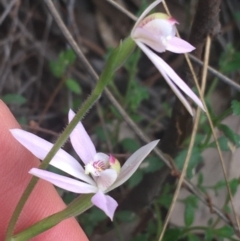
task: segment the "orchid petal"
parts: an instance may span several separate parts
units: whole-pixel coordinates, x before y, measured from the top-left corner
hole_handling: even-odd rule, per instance
[[[180,38],[176,37],[172,37],[172,38],[168,40],[166,47],[166,50],[176,53],[187,53],[192,51],[196,48],[184,40]]]
[[[142,147],[132,154],[125,163],[122,167],[122,168],[116,181],[107,191],[109,191],[121,185],[129,179],[137,169],[142,162],[145,158],[155,147],[158,144],[159,140],[155,140]]]
[[[166,51],[166,47],[162,40],[161,42],[161,37],[158,36],[151,33],[148,29],[140,28],[136,28],[135,32],[134,32],[132,37],[133,37],[136,41],[141,42],[149,46],[156,51],[160,53]]]
[[[63,189],[76,193],[94,193],[98,190],[96,186],[92,185],[73,179],[74,178],[65,177],[61,175],[47,171],[35,168],[33,168],[28,172],[31,174],[47,181]]]
[[[96,181],[97,185],[100,190],[104,191],[113,184],[116,180],[118,176],[117,172],[115,170],[111,169],[107,169],[103,171],[102,171],[100,176],[98,177],[96,177]]]
[[[165,72],[165,71],[163,68],[160,72],[171,88],[172,90],[182,103],[184,106],[193,117],[193,113],[192,108],[186,99],[181,92],[172,81]]]
[[[86,164],[91,161],[96,153],[96,150],[94,145],[86,131],[81,122],[79,122],[70,135],[70,139],[73,147],[76,152],[84,163],[85,164]],[[74,118],[75,114],[71,109],[69,112],[69,122]]]
[[[92,199],[91,200],[93,204],[105,212],[105,213],[112,221],[116,209],[118,205],[118,204],[113,198],[108,195],[103,194],[103,192],[99,191],[92,197]]]
[[[162,73],[164,69],[164,72],[183,92],[187,95],[200,107],[205,111],[205,110],[201,101],[196,95],[186,84],[174,71],[171,67],[158,56],[146,46],[143,44],[137,41],[136,42],[136,43],[148,57],[153,63],[158,70]],[[169,79],[166,79],[168,83],[169,83]],[[172,85],[169,86],[172,87]]]
[[[17,140],[27,149],[35,156],[41,160],[43,160],[51,149],[52,149],[53,145],[53,144],[33,134],[20,129],[11,129],[10,131],[16,140]],[[94,184],[94,182],[89,176],[85,175],[84,170],[77,160],[70,155],[62,149],[60,149],[51,160],[50,165],[51,165],[77,178],[87,182],[91,184]]]
[[[136,27],[137,27],[139,23],[152,9],[159,4],[162,0],[157,0],[154,2],[145,9],[145,10],[140,16],[134,26],[132,30],[132,34],[134,32]]]

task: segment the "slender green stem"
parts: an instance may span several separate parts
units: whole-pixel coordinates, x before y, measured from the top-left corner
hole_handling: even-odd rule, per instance
[[[63,210],[48,217],[43,219],[35,224],[29,227],[20,233],[14,236],[11,240],[12,241],[23,241],[28,240],[41,233],[53,227],[62,221],[70,217],[76,216],[84,212],[92,206],[91,199],[93,195],[94,194],[85,194],[87,195],[82,195],[77,198],[71,203]]]

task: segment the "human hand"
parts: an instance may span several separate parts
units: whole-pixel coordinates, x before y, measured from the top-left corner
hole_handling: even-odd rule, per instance
[[[39,166],[39,160],[35,157],[18,142],[14,138],[8,129],[19,128],[19,125],[5,104],[0,99],[0,240],[4,240],[8,224],[15,208],[22,194],[30,180],[31,176],[28,172],[31,168]],[[17,233],[44,218],[65,208],[65,204],[61,199],[53,186],[49,183],[40,179],[37,184],[24,207],[16,226],[15,233]],[[55,240],[60,241],[86,241],[88,240],[82,229],[74,218],[69,218],[51,229],[39,235],[31,240],[38,241],[51,241]]]

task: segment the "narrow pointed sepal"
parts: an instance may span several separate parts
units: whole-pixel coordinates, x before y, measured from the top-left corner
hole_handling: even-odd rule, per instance
[[[125,163],[122,167],[118,177],[116,181],[107,191],[109,191],[121,185],[129,179],[134,173],[142,162],[151,151],[155,148],[159,141],[160,140],[155,140],[142,147],[132,154]]]
[[[33,168],[28,172],[33,175],[49,182],[56,186],[69,191],[76,193],[95,193],[98,189],[95,185],[91,185],[77,180],[54,173],[47,171],[35,168]]]
[[[76,152],[83,162],[86,164],[90,161],[93,160],[95,153],[96,155],[96,150],[94,145],[90,137],[86,131],[84,127],[81,122],[79,122],[74,129],[70,135],[70,139],[73,147]],[[69,123],[74,118],[75,114],[70,108],[69,113]]]
[[[19,142],[35,156],[41,160],[43,160],[46,156],[53,146],[53,144],[29,132],[19,129],[11,129],[10,131],[17,141]],[[51,165],[75,177],[85,181],[91,184],[94,184],[93,180],[88,176],[85,175],[84,170],[77,160],[70,155],[62,149],[59,149],[58,151],[52,159],[50,163],[50,165]]]

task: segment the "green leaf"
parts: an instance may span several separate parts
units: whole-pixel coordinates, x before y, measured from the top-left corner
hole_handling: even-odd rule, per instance
[[[225,238],[232,237],[234,235],[234,231],[232,227],[228,226],[224,226],[218,229],[214,230],[215,234],[220,237],[227,237]]]
[[[150,234],[155,235],[156,233],[156,224],[153,220],[149,220],[151,221],[148,221],[147,228],[147,232]]]
[[[214,236],[214,230],[213,230],[210,228],[208,228],[205,233],[204,241],[212,241],[212,240]]]
[[[195,145],[194,143],[195,146],[201,144],[205,138],[205,135],[201,134],[197,134],[195,140]]]
[[[143,173],[139,170],[135,172],[128,181],[128,186],[131,188],[135,186],[141,182],[143,178]]]
[[[240,22],[240,11],[237,11],[235,8],[235,13],[234,11],[233,15],[236,21]]]
[[[53,60],[49,62],[49,66],[52,74],[53,74],[53,76],[57,78],[61,78],[65,72],[66,69],[65,66],[59,63],[58,62],[58,61]]]
[[[159,203],[164,207],[168,209],[171,203],[172,199],[172,195],[168,194],[164,194],[166,195],[161,195],[161,196],[158,200]]]
[[[184,199],[184,203],[190,205],[194,208],[197,208],[198,206],[198,198],[197,197],[193,195],[190,195]]]
[[[176,241],[180,238],[181,234],[181,230],[176,228],[174,228],[166,230],[165,235],[164,233],[163,241]]]
[[[122,222],[131,222],[135,220],[136,220],[137,217],[135,213],[130,211],[120,211],[116,213],[115,216],[116,219]]]
[[[224,134],[233,144],[237,145],[239,140],[238,139],[234,131],[226,125],[222,124],[220,124],[217,126],[219,130],[221,130]]]
[[[188,227],[192,225],[194,221],[194,208],[190,205],[185,205],[184,216],[184,221],[186,226]]]
[[[235,195],[239,185],[240,180],[236,178],[232,179],[229,183],[230,188],[233,196],[234,195]]]
[[[75,80],[70,78],[66,80],[65,83],[68,89],[74,93],[77,94],[81,94],[82,91],[80,86],[78,82]]]
[[[188,235],[188,241],[200,241],[199,237],[194,234],[190,233]]]
[[[221,71],[226,73],[230,73],[238,70],[240,66],[240,52],[239,52],[230,44],[229,43],[226,50],[222,55],[219,62]]]
[[[49,62],[49,66],[52,73],[56,78],[61,78],[64,74],[66,70],[66,69],[69,65],[73,64],[76,58],[76,56],[72,49],[69,49],[61,52],[60,53],[57,60],[53,60]]]
[[[198,206],[198,200],[195,196],[191,195],[187,197],[182,201],[185,203],[184,218],[185,224],[187,227],[191,226],[194,221],[194,217],[195,213],[194,212],[195,210]]]
[[[203,182],[203,174],[200,172],[198,176],[198,184],[196,185],[201,186],[202,186]]]
[[[224,151],[228,151],[232,150],[229,148],[234,145],[238,148],[240,145],[240,137],[239,135],[234,133],[235,143],[236,144],[234,144],[227,138],[225,137],[227,136],[220,136],[222,137],[218,138],[218,142],[221,150]],[[213,142],[212,142],[207,146],[210,147],[216,148],[216,144],[214,140]]]
[[[26,99],[26,98],[21,95],[17,94],[7,94],[3,96],[2,99],[6,104],[14,104],[21,105],[25,104],[27,100]]]
[[[233,211],[231,209],[228,205],[224,205],[223,210],[225,212],[229,214]]]
[[[162,193],[157,200],[158,203],[168,209],[171,203],[172,199],[172,194],[174,190],[175,187],[172,184],[166,183],[163,188]]]
[[[188,178],[192,178],[194,173],[195,173],[194,169],[196,168],[198,164],[202,161],[201,150],[199,148],[195,147],[194,147],[191,154],[187,171],[187,176]],[[175,159],[176,167],[181,170],[184,164],[186,158],[187,152],[187,150],[184,150],[179,153],[179,154]]]
[[[110,107],[109,107],[111,111],[115,117],[116,118],[120,120],[122,119],[122,117],[119,112],[115,107],[111,105]]]
[[[63,63],[66,67],[74,63],[76,59],[76,55],[72,49],[67,49],[67,50],[60,52],[58,60],[58,62]]]
[[[135,123],[138,123],[143,120],[143,116],[135,113],[131,114],[130,115],[132,119]]]
[[[83,214],[77,217],[77,219],[81,224],[84,230],[89,236],[92,235],[95,229],[99,223],[105,220],[106,220],[106,216],[104,212],[101,210],[95,207],[92,207],[87,213],[83,213]]]
[[[222,137],[218,138],[218,142],[221,150],[224,151],[229,151],[230,149],[229,143],[228,139],[224,136],[220,136]],[[209,144],[208,147],[212,147],[216,148],[216,144],[217,143],[213,142]]]
[[[222,189],[226,187],[226,183],[225,180],[221,180],[217,182],[213,187],[214,190],[217,191]]]
[[[139,84],[137,81],[132,81],[131,83],[130,90],[130,94],[128,97],[127,95],[129,107],[132,111],[136,111],[142,101],[147,99],[149,98],[149,94],[147,89]]]
[[[147,173],[151,173],[161,169],[163,167],[163,163],[158,157],[152,156],[153,157],[149,157],[145,160],[144,164],[145,163],[144,169],[143,167],[142,169],[143,171]]]
[[[121,143],[125,151],[133,153],[134,152],[138,149],[140,148],[140,144],[134,139],[128,138],[126,138],[122,140],[122,143]]]
[[[104,212],[100,209],[96,208],[92,208],[91,211],[88,216],[89,216],[89,221],[92,223],[99,223],[101,221],[105,220],[107,218]]]
[[[67,192],[66,195],[64,192],[63,199],[66,205],[67,204],[68,205],[69,204],[75,199],[77,195],[76,194],[76,193]]]
[[[28,122],[26,117],[24,116],[22,116],[17,119],[17,120],[20,125],[28,125]]]
[[[96,126],[94,130],[94,132],[97,136],[97,137],[100,141],[104,142],[108,141],[106,139],[106,136],[104,130],[102,126]]]
[[[145,234],[137,234],[136,237],[132,238],[131,241],[144,241],[149,240],[149,234],[147,233],[143,233]]]
[[[233,100],[231,103],[231,108],[234,114],[239,116],[240,114],[240,102],[236,100]]]

